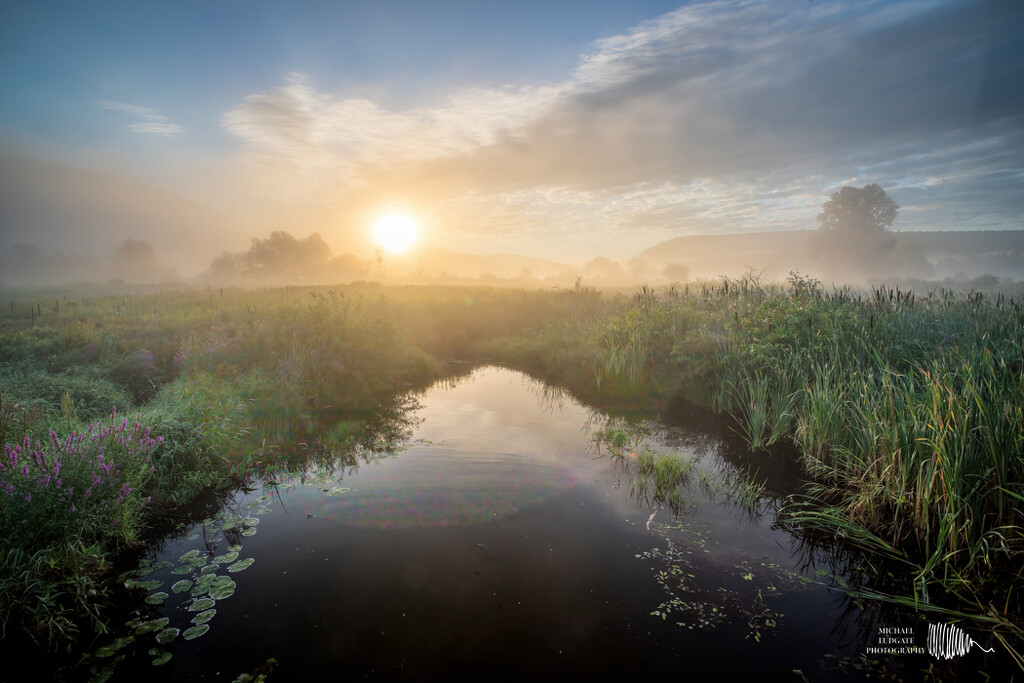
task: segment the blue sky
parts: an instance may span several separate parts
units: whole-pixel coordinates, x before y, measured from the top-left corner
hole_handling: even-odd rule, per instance
[[[578,261],[598,255],[621,258],[676,235],[813,228],[821,202],[842,185],[880,183],[902,207],[900,229],[1021,229],[1024,218],[1024,4],[1012,1],[730,0],[679,4],[659,2],[288,2],[208,0],[200,2],[7,2],[0,7],[0,170],[11,180],[25,162],[59,164],[151,186],[236,218],[210,245],[243,248],[254,231],[284,228],[300,235],[319,230],[337,251],[365,249],[368,217],[383,207],[401,206],[420,215],[428,240],[445,248],[478,252],[511,251]],[[46,249],[46,224],[30,230],[32,209],[21,207],[16,225],[0,213],[9,242],[29,236]],[[83,221],[83,241],[124,239],[125,235]],[[20,180],[18,197],[30,200],[34,189]],[[38,197],[55,190],[42,173]]]

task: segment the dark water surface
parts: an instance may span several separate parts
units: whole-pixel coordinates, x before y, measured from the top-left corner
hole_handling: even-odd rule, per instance
[[[170,564],[138,579],[163,583],[132,591],[137,621],[109,637],[125,636],[131,642],[90,662],[99,671],[115,661],[113,680],[234,681],[241,674],[256,674],[272,658],[270,681],[324,681],[357,678],[447,679],[456,676],[553,680],[571,676],[759,680],[848,680],[875,669],[913,677],[931,660],[927,653],[885,658],[868,653],[878,636],[865,615],[836,586],[835,569],[809,561],[809,552],[786,531],[772,528],[779,497],[796,489],[792,466],[780,461],[754,478],[768,485],[758,496],[742,495],[748,456],[704,424],[650,425],[646,439],[628,445],[621,463],[595,444],[594,436],[610,419],[519,373],[492,367],[434,386],[419,397],[411,434],[400,450],[335,469],[321,466],[236,495],[219,515],[164,541],[149,559]],[[646,499],[623,465],[644,448],[657,453],[678,453],[695,463],[676,512]],[[206,593],[194,586],[206,572],[234,594],[199,605]],[[203,611],[210,630],[188,641],[184,635]],[[892,618],[882,625],[913,626],[916,645],[925,646],[924,626]],[[154,635],[164,628],[180,629],[176,637],[160,645]]]

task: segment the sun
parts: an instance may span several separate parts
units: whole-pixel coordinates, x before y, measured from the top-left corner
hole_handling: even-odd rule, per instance
[[[388,252],[393,253],[405,252],[412,247],[416,240],[417,225],[415,219],[407,213],[391,212],[380,216],[373,225],[373,233],[376,244]]]

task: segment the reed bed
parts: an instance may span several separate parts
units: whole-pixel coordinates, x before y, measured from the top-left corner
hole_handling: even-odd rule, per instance
[[[900,562],[911,572],[916,595],[894,597],[978,615],[1020,634],[1021,585],[1024,562],[1024,304],[1010,296],[938,290],[926,294],[882,286],[863,292],[824,286],[794,273],[785,284],[768,285],[754,275],[620,295],[603,294],[587,287],[541,291],[469,287],[387,287],[363,282],[334,288],[209,289],[32,300],[0,309],[0,432],[6,444],[46,442],[51,428],[62,438],[109,414],[114,405],[165,440],[150,453],[152,469],[132,491],[151,500],[148,514],[185,503],[206,488],[226,486],[254,469],[279,466],[307,452],[342,452],[364,425],[404,392],[440,376],[443,361],[502,362],[568,388],[591,405],[651,411],[679,394],[719,412],[766,458],[779,445],[798,448],[811,481],[804,498],[786,506],[787,523],[825,531]],[[74,614],[96,615],[88,583],[51,609],[28,614],[21,579],[30,566],[58,567],[44,579],[59,588],[64,567],[75,576],[94,577],[108,539],[71,543],[60,551],[10,538],[12,509],[27,520],[26,488],[18,505],[4,508],[3,533],[12,540],[1,577],[5,625],[24,618],[40,627],[50,614],[50,634],[71,632]],[[645,462],[635,468],[658,493],[687,473],[669,461]]]

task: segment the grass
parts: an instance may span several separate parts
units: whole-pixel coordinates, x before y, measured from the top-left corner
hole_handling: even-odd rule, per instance
[[[652,411],[680,394],[727,417],[752,448],[768,456],[778,446],[799,448],[810,481],[805,496],[787,507],[789,523],[839,536],[907,566],[917,604],[971,613],[1020,633],[1024,508],[1024,305],[1016,299],[970,292],[824,289],[817,281],[794,274],[786,284],[766,285],[753,275],[656,291],[646,288],[629,295],[607,295],[586,287],[544,291],[457,287],[385,287],[359,283],[339,288],[188,290],[29,301],[0,309],[0,434],[7,445],[45,441],[51,428],[64,437],[119,408],[165,439],[151,454],[152,470],[133,491],[150,499],[120,537],[86,536],[59,552],[22,532],[9,497],[2,527],[18,555],[4,566],[3,592],[14,594],[25,567],[41,561],[87,578],[94,572],[86,558],[130,542],[148,516],[184,503],[208,488],[228,486],[255,469],[293,464],[312,453],[344,453],[399,394],[439,376],[445,359],[504,363],[566,388],[591,405]],[[658,500],[669,500],[690,471],[686,462],[640,452],[633,464],[635,486]],[[26,622],[42,633],[46,617],[8,599],[4,625]],[[53,607],[54,632],[68,631],[71,612],[87,616],[96,604],[82,597],[71,610]],[[626,462],[628,438],[611,427],[603,440]],[[60,572],[41,572],[59,590]]]

